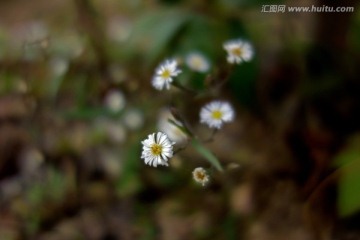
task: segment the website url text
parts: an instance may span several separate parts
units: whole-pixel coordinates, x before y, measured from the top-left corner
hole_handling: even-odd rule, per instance
[[[288,12],[298,13],[302,12],[309,13],[333,12],[335,13],[350,12],[354,12],[354,7],[349,6],[337,7],[322,5],[324,6],[318,6],[314,5],[310,6],[296,6],[276,5],[262,5],[261,12],[268,13],[283,13]]]

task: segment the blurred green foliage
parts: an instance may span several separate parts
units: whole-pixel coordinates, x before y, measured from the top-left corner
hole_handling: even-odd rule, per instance
[[[339,195],[338,200],[338,207],[340,215],[345,217],[351,215],[360,210],[360,151],[360,140],[359,136],[356,136],[350,140],[346,149],[343,150],[334,160],[334,164],[338,169],[340,176],[338,186]]]
[[[218,170],[221,171],[223,171],[223,167],[222,167],[220,162],[216,157],[210,150],[203,146],[199,140],[195,139],[194,138],[191,142],[192,146],[196,149],[196,151],[200,154],[212,165]]]
[[[58,239],[112,239],[104,233],[97,238],[85,230],[96,225],[104,231],[110,231],[112,225],[121,226],[112,232],[120,232],[117,239],[129,239],[121,235],[131,231],[137,239],[157,239],[168,227],[175,237],[183,231],[197,239],[238,239],[244,235],[243,228],[248,227],[245,218],[249,218],[256,227],[283,221],[280,216],[294,214],[285,211],[278,214],[279,202],[293,210],[278,196],[266,198],[266,194],[272,195],[272,182],[286,182],[294,173],[281,165],[288,159],[292,168],[298,167],[288,154],[289,149],[279,149],[276,142],[283,144],[289,126],[308,121],[307,116],[303,119],[294,117],[298,106],[318,98],[331,98],[344,84],[344,72],[356,75],[354,62],[360,49],[360,13],[356,13],[350,26],[348,42],[351,47],[338,70],[333,67],[327,55],[317,45],[311,50],[312,32],[306,27],[313,26],[311,20],[297,16],[287,19],[288,15],[261,14],[261,6],[265,4],[284,4],[286,1],[244,0],[205,1],[166,0],[158,1],[88,1],[96,6],[99,14],[94,16],[82,9],[75,9],[79,16],[90,14],[90,27],[67,13],[74,8],[71,1],[60,21],[49,14],[41,20],[49,24],[24,23],[23,29],[0,28],[0,67],[1,125],[4,121],[4,149],[17,156],[1,155],[0,163],[15,171],[4,177],[17,187],[3,203],[4,219],[15,222],[14,233],[20,232],[29,239],[36,239],[41,232],[56,234],[62,224],[75,226],[73,238],[63,236]],[[150,132],[155,132],[159,109],[173,104],[186,114],[190,124],[198,131],[198,111],[201,104],[211,98],[224,98],[233,101],[237,111],[237,122],[224,129],[224,134],[219,141],[206,144],[194,138],[188,148],[175,159],[171,170],[145,167],[141,158],[141,141]],[[357,136],[347,143],[334,160],[333,165],[339,173],[337,207],[342,218],[357,214],[360,209],[360,142]],[[155,67],[163,60],[170,57],[178,59],[183,72],[177,79],[180,83],[199,92],[196,96],[180,95],[178,91],[158,92],[151,88],[150,81]],[[256,57],[250,62],[231,67],[227,62],[223,42],[238,38],[249,40],[254,45]],[[15,161],[20,153],[19,146],[31,146],[39,148],[45,159],[35,171],[36,176],[28,181],[22,175],[25,167]],[[266,95],[269,87],[280,88],[297,78],[301,83],[283,95],[290,96],[290,109],[281,108],[265,96],[260,96],[259,88],[264,86]],[[208,188],[202,189],[191,181],[191,172],[194,167],[208,164],[227,175],[222,179],[215,176]],[[207,58],[211,66],[207,73],[193,72],[185,63],[186,55],[198,51]],[[111,90],[120,90],[126,100],[125,107],[114,112],[109,109],[104,100]],[[235,192],[245,181],[254,181],[254,193]],[[98,217],[100,224],[91,223],[84,227],[86,211]],[[277,67],[277,63],[288,64],[296,69],[295,76]],[[98,22],[106,36],[91,32],[94,22]],[[307,129],[301,131],[310,153],[312,138],[307,136]],[[306,65],[308,50],[316,60],[308,70]],[[194,212],[203,214],[204,219],[196,221],[191,217]],[[284,117],[272,122],[267,112]],[[163,202],[180,206],[170,210],[163,206]],[[223,88],[207,90],[219,83],[228,83]],[[263,120],[248,115],[262,111]],[[351,109],[351,98],[341,110]],[[261,213],[245,215],[253,208]],[[263,221],[270,216],[276,216],[276,221]],[[244,164],[245,171],[239,171],[237,164]],[[105,54],[96,48],[96,44],[105,48]],[[267,176],[271,186],[265,192]],[[34,39],[33,33],[40,29],[40,34]],[[24,105],[16,103],[20,98]],[[20,139],[11,144],[16,136]],[[95,35],[102,41],[96,42]],[[240,207],[232,206],[240,202]]]

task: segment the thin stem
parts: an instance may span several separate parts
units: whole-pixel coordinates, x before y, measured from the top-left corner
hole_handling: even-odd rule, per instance
[[[233,63],[232,65],[230,65],[224,75],[225,75],[222,81],[221,81],[215,86],[216,87],[214,88],[219,90],[221,88],[228,82],[232,72],[233,72],[234,67]]]
[[[337,178],[335,177],[338,177],[342,168],[340,168],[331,173],[322,180],[317,186],[310,194],[307,199],[307,204],[309,205],[315,200],[317,195],[329,184]]]
[[[168,122],[173,125],[189,137],[191,138],[195,136],[194,135],[190,129],[188,127],[185,122],[180,123],[183,125],[180,125],[173,120],[172,119],[168,119]]]
[[[352,161],[352,162],[346,164],[335,170],[324,178],[311,193],[307,199],[307,202],[310,203],[312,202],[320,191],[320,190],[324,189],[327,185],[333,181],[335,181],[338,176],[340,176],[341,172],[346,171],[350,168],[350,170],[352,165],[357,163],[356,161]]]
[[[180,147],[174,151],[173,155],[175,155],[180,152],[186,149],[189,144],[189,140],[188,139],[185,145]]]
[[[186,87],[177,82],[172,82],[172,85],[180,90],[182,90],[184,92],[193,94],[197,94],[198,93],[194,90]]]
[[[202,141],[204,143],[209,143],[214,141],[215,136],[218,131],[219,130],[215,128],[211,133],[210,137],[209,138]]]

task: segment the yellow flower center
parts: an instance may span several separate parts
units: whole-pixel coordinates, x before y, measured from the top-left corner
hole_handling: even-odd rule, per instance
[[[231,50],[232,54],[233,54],[239,57],[242,56],[243,53],[242,48],[238,47],[235,48]]]
[[[166,79],[171,77],[171,72],[167,69],[166,69],[161,73],[161,77],[162,77]]]
[[[162,146],[159,144],[154,143],[151,147],[151,151],[153,155],[158,156],[162,153]]]
[[[221,111],[217,110],[216,110],[212,112],[212,118],[217,120],[221,120],[222,116],[223,118],[223,113]]]
[[[196,178],[200,181],[204,181],[206,177],[206,175],[203,171],[200,171],[196,172]]]
[[[193,57],[192,61],[191,63],[194,68],[198,68],[198,69],[202,67],[203,66],[203,62],[201,58],[197,57]]]

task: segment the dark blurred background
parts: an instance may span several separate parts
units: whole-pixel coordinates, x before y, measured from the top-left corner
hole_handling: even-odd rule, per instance
[[[243,0],[134,0],[130,1],[72,0],[35,1],[14,0],[0,2],[0,240],[25,239],[47,240],[80,239],[167,239],[317,240],[321,239],[360,240],[360,79],[360,14],[358,1],[352,0],[257,1]],[[150,133],[157,131],[162,112],[166,107],[173,106],[184,115],[191,126],[202,136],[209,136],[210,131],[199,124],[198,114],[202,105],[213,98],[230,100],[236,110],[236,121],[225,126],[206,147],[216,155],[225,168],[224,172],[211,171],[211,183],[205,187],[195,184],[190,173],[196,166],[211,167],[205,159],[190,147],[172,157],[169,168],[153,168],[145,165],[140,157],[142,140]],[[175,90],[159,92],[152,88],[151,79],[155,68],[164,58],[173,57],[180,61],[183,72],[177,80],[199,92],[226,78],[227,84],[200,97]],[[250,62],[229,68],[223,46],[225,40],[243,38],[254,44],[255,58]],[[288,12],[268,13],[260,11],[265,5],[354,7],[354,12],[338,13],[294,13]],[[212,67],[207,73],[195,73],[183,64],[186,55],[201,51]]]

